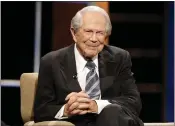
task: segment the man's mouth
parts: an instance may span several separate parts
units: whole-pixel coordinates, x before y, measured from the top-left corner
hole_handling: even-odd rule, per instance
[[[99,45],[100,44],[96,45],[86,45],[89,47],[97,48]]]

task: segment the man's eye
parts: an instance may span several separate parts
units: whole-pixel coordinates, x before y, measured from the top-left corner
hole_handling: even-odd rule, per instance
[[[97,32],[98,34],[103,35],[104,35],[104,32]]]

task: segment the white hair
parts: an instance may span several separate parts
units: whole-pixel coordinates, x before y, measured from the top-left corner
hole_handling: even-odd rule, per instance
[[[102,14],[102,16],[103,14],[106,20],[106,31],[107,35],[110,35],[111,33],[112,27],[111,22],[109,16],[105,10],[97,6],[88,6],[86,7],[85,7],[77,12],[75,16],[72,18],[71,23],[71,27],[76,31],[81,27],[82,23],[82,17],[83,13],[88,12],[98,12]]]

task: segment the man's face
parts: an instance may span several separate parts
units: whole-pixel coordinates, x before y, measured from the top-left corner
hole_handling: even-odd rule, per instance
[[[103,49],[105,42],[107,38],[106,31],[106,22],[105,18],[101,13],[97,12],[87,12],[83,14],[82,23],[82,25],[75,34],[75,32],[73,33],[72,31],[74,41],[76,42],[78,51],[86,58],[91,58],[95,56]]]

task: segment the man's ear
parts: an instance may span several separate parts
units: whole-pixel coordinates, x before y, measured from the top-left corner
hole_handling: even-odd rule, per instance
[[[77,42],[76,35],[74,34],[76,34],[74,29],[71,27],[70,30],[74,41]]]
[[[108,44],[109,38],[109,36],[106,36],[105,39],[105,44]]]

